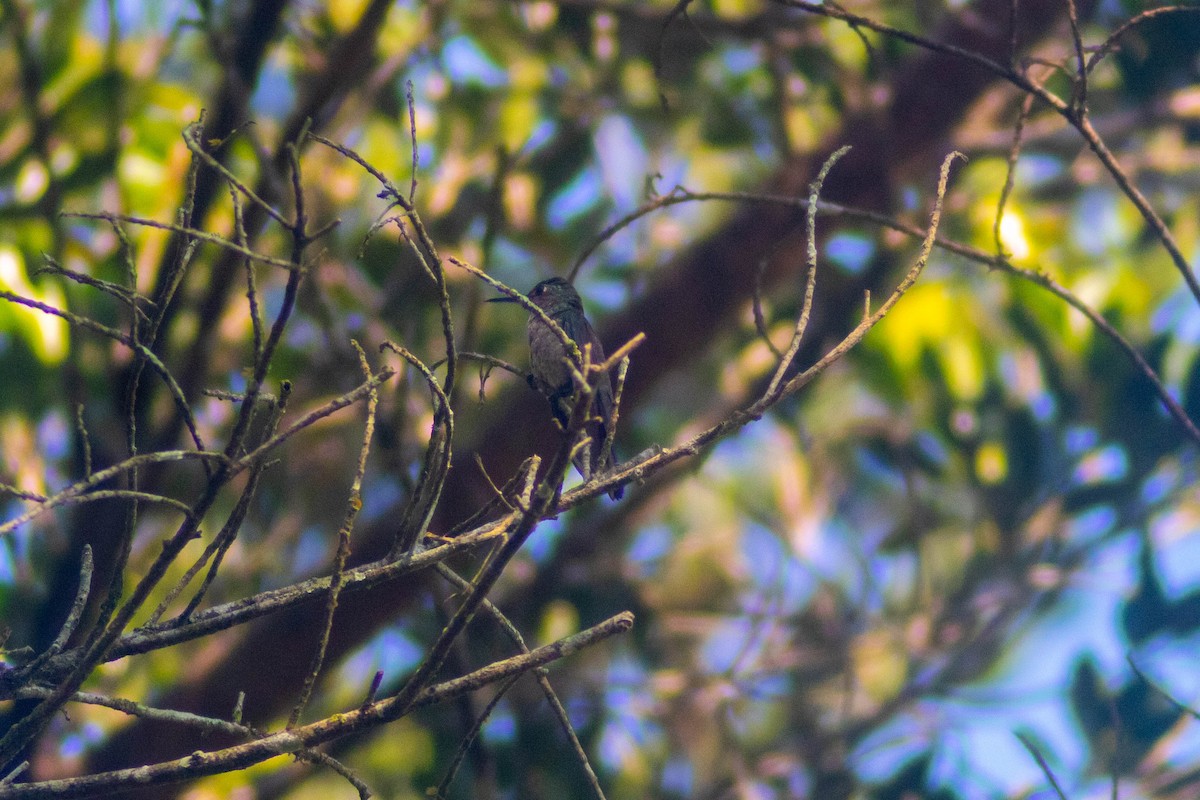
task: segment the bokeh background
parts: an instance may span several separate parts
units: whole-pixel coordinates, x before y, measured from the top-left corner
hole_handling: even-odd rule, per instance
[[[413,176],[406,83],[415,106],[416,204],[437,246],[522,290],[581,263],[576,284],[608,348],[646,332],[631,364],[617,444],[622,456],[683,440],[760,392],[775,358],[754,325],[755,285],[769,338],[785,347],[804,293],[804,215],[798,208],[754,200],[684,202],[655,210],[608,237],[605,227],[675,189],[801,196],[830,151],[854,146],[826,180],[826,199],[925,226],[941,160],[958,149],[941,235],[1048,275],[1106,318],[1141,353],[1193,420],[1200,419],[1200,309],[1153,232],[1074,129],[1041,102],[1030,105],[1003,215],[996,218],[1024,93],[975,63],[779,3],[721,0],[688,3],[600,0],[501,2],[309,0],[44,2],[3,0],[0,20],[0,288],[118,326],[128,310],[107,294],[38,271],[44,257],[107,282],[130,280],[113,228],[61,212],[112,212],[171,222],[188,193],[183,128],[203,115],[222,162],[265,197],[287,206],[284,145],[304,125],[352,148],[403,188]],[[639,615],[635,631],[558,665],[551,674],[610,798],[1011,798],[1051,795],[1050,773],[1068,797],[1196,797],[1199,774],[1200,505],[1197,448],[1126,354],[1082,314],[1034,283],[938,249],[919,283],[862,344],[803,392],[735,436],[630,489],[621,504],[599,499],[543,525],[492,596],[531,641],[548,641],[627,608]],[[393,226],[372,229],[386,207],[375,181],[337,152],[309,143],[300,154],[311,219],[342,224],[314,246],[299,305],[270,378],[294,382],[293,411],[314,406],[358,384],[354,337],[370,351],[391,338],[432,364],[444,351],[436,292]],[[0,302],[0,482],[47,495],[84,474],[78,406],[96,469],[123,456],[127,350],[27,308]],[[1200,224],[1200,15],[1195,6],[1136,24],[1089,76],[1091,122],[1195,265]],[[362,414],[347,411],[305,432],[269,471],[210,597],[212,604],[328,571],[361,437]],[[248,721],[279,725],[312,655],[313,608],[98,669],[86,689],[226,718],[243,690]],[[213,247],[199,248],[155,346],[191,400],[207,441],[228,430],[234,409],[202,389],[243,390],[252,338],[240,264]],[[1007,63],[1009,59],[1068,100],[1076,63],[1068,6],[1059,0],[894,3],[853,0],[852,13]],[[93,545],[100,575],[125,513],[116,501],[47,514],[0,541],[0,611],[10,647],[48,645],[71,603],[82,544]],[[449,588],[417,580],[399,590],[346,597],[311,714],[357,707],[377,669],[393,688],[415,664],[451,608]],[[544,403],[513,375],[469,369],[457,389],[455,463],[432,529],[443,532],[469,515],[527,454],[556,442]],[[584,797],[588,787],[532,680],[500,701],[449,797]],[[861,218],[819,216],[816,305],[800,358],[810,364],[858,322],[867,290],[877,305],[913,263],[919,241]],[[488,693],[456,705],[435,707],[331,749],[383,797],[416,798],[437,781]],[[175,758],[198,748],[190,732],[73,704],[30,753],[30,778],[71,775]],[[432,414],[422,381],[409,374],[385,390],[352,561],[378,558],[418,469]],[[302,798],[354,795],[337,775],[280,758],[250,770],[143,796]],[[482,303],[493,292],[463,271],[447,269],[459,346],[525,364],[524,314]],[[173,242],[163,230],[127,225],[140,292],[161,292]],[[145,388],[139,434],[144,450],[180,447],[186,439],[169,396]],[[1093,49],[1146,4],[1075,0],[1082,44]],[[226,186],[203,172],[193,196],[196,227],[231,236],[234,215]],[[476,622],[448,669],[457,674],[508,653],[503,636]],[[150,561],[174,518],[151,507],[142,514],[131,566]],[[159,491],[185,493],[197,475],[165,470],[146,477]],[[265,309],[278,309],[285,275],[259,268]],[[258,249],[286,254],[286,236],[251,219]],[[16,517],[24,502],[0,494],[0,517]]]

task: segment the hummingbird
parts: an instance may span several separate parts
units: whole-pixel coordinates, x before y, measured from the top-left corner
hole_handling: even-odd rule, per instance
[[[574,401],[575,389],[569,366],[571,356],[561,340],[536,314],[531,313],[526,325],[530,348],[530,386],[548,398],[553,416],[565,428],[568,423]],[[585,315],[580,295],[570,283],[560,276],[541,281],[528,292],[527,297],[562,328],[581,350],[590,343],[590,362],[597,365],[605,360],[604,350],[597,335]],[[599,467],[613,406],[613,391],[610,376],[605,373],[596,384],[588,421],[583,430],[591,438],[589,459],[583,450],[575,456],[573,463],[586,482]],[[609,491],[609,496],[616,501],[623,496],[623,487],[618,486]],[[517,303],[517,299],[504,296],[492,298],[488,302]],[[611,466],[618,464],[615,454],[610,454]]]

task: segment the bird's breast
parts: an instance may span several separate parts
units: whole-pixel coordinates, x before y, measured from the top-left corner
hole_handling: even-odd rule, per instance
[[[536,317],[531,317],[527,326],[530,348],[530,360],[531,370],[536,378],[553,387],[561,387],[571,383],[570,374],[566,361],[568,357],[567,351],[559,337],[546,324]]]

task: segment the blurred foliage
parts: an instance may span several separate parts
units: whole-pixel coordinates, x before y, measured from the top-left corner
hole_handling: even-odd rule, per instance
[[[1100,794],[1115,779],[1123,796],[1194,797],[1200,759],[1200,726],[1160,691],[1193,705],[1200,692],[1192,657],[1199,627],[1197,452],[1124,353],[1077,312],[1039,287],[939,250],[921,281],[865,343],[803,394],[683,470],[633,490],[624,506],[592,505],[546,525],[495,598],[531,641],[564,634],[627,607],[639,613],[631,636],[560,665],[552,676],[610,798],[1024,797],[1047,780],[1014,733],[1028,733],[1073,798]],[[563,2],[391,3],[371,40],[367,68],[308,115],[402,187],[415,180],[417,204],[438,247],[521,289],[567,269],[607,224],[678,184],[696,191],[769,191],[783,166],[842,143],[827,138],[881,98],[916,48],[766,2],[695,2],[663,28],[674,3]],[[174,222],[189,177],[182,128],[213,110],[256,2],[137,3],[0,2],[0,216],[0,288],[118,326],[129,310],[113,297],[38,270],[46,261],[154,296],[171,248],[164,230],[125,225],[129,255],[111,225],[62,214],[107,211]],[[1195,420],[1200,418],[1200,315],[1146,223],[1059,118],[1035,105],[999,235],[1014,264],[1046,273],[1105,316],[1136,346]],[[391,337],[432,363],[444,354],[435,294],[391,225],[373,229],[385,207],[376,184],[338,153],[309,145],[300,159],[314,227],[340,219],[315,258],[271,378],[295,382],[293,413],[348,390],[360,378],[351,337],[369,349]],[[0,480],[29,492],[51,493],[83,476],[78,405],[97,466],[124,454],[123,348],[17,305],[0,302]],[[1135,27],[1096,72],[1089,97],[1094,122],[1196,263],[1200,149],[1200,14],[1168,14]],[[361,431],[349,413],[306,432],[265,480],[210,598],[214,604],[328,569]],[[371,3],[289,3],[267,41],[235,133],[210,143],[240,180],[286,199],[286,174],[268,167],[281,135]],[[774,364],[746,303],[673,368],[643,380],[648,388],[622,416],[622,452],[681,439],[741,400]],[[450,792],[456,797],[585,797],[586,785],[539,693],[522,682],[499,707]],[[689,247],[724,234],[735,206],[690,202],[656,211],[603,243],[577,282],[594,320],[616,317],[661,282]],[[158,350],[199,389],[244,389],[251,339],[242,278],[214,308],[220,251],[200,246]],[[89,520],[87,510],[46,515],[0,542],[0,607],[11,647],[52,639]],[[971,158],[955,175],[943,234],[995,253],[994,224],[1019,93],[999,83],[987,89],[945,142],[929,141],[931,165],[956,146]],[[481,701],[414,717],[335,748],[382,797],[416,797],[438,782]],[[356,707],[377,668],[395,683],[439,629],[447,600],[436,599],[358,637],[318,693],[312,715]],[[379,437],[364,495],[364,524],[383,519],[410,488],[431,421],[423,385],[410,377],[384,397]],[[819,288],[870,273],[886,291],[915,255],[916,243],[892,232],[824,217]],[[197,642],[106,665],[85,688],[148,702],[217,670],[228,645]],[[83,772],[126,722],[110,710],[74,705],[34,754],[33,775]],[[461,346],[524,364],[524,319],[481,305],[482,285],[448,271]],[[276,761],[192,787],[190,797],[230,796],[249,784],[263,797],[351,796],[328,772]],[[483,380],[468,367],[456,401],[460,435],[475,447],[506,396],[539,403],[510,375]],[[853,3],[854,13],[926,34],[964,3]],[[791,275],[763,289],[768,331],[784,346],[803,297],[798,256]],[[891,214],[921,223],[931,202],[934,167],[919,176],[893,175]],[[1084,5],[1083,42],[1096,45],[1143,3]],[[181,444],[169,398],[158,392],[146,412],[143,446]],[[173,523],[167,511],[145,509],[131,561],[146,564]],[[1027,55],[1070,66],[1073,51],[1065,13]],[[200,431],[210,442],[233,421],[231,403],[193,394]],[[861,293],[843,308],[824,307],[826,343],[862,313]],[[470,637],[472,664],[510,652],[479,622]],[[203,224],[231,236],[235,209],[220,186]],[[256,268],[266,312],[279,308],[284,274]],[[405,81],[413,82],[418,168],[413,177]],[[285,251],[285,234],[266,225],[257,249]],[[237,498],[220,500],[204,532],[217,530]],[[0,507],[7,520],[24,506],[10,497]]]

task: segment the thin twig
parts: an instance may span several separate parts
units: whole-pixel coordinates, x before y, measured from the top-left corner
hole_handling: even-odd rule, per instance
[[[487,703],[474,720],[470,729],[461,739],[441,781],[432,795],[436,798],[444,798],[448,796],[449,788],[468,752],[483,727],[507,692],[521,679],[522,675],[518,674],[510,677],[501,683]]]
[[[396,558],[412,551],[427,528],[440,497],[451,461],[454,424],[454,417],[447,394],[429,368],[407,349],[392,342],[386,342],[380,347],[397,353],[421,373],[434,398],[434,411],[429,440],[417,484],[404,511],[393,539],[389,557]]]
[[[259,478],[266,465],[261,462],[252,469],[248,480],[233,509],[222,528],[176,583],[165,595],[148,619],[146,625],[152,627],[157,625],[172,603],[187,587],[198,573],[216,555],[201,585],[178,617],[186,620],[199,604],[216,576],[221,557],[234,540],[249,509],[251,500],[257,491]]]
[[[1016,68],[1018,44],[1017,26],[1018,14],[1018,0],[1010,0],[1009,7],[1009,12],[1007,21],[1008,31],[1008,37],[1007,60],[1010,68]]]
[[[356,774],[350,767],[324,752],[310,748],[307,748],[296,754],[298,760],[326,767],[332,770],[352,785],[358,793],[360,800],[367,800],[374,795],[363,779]]]
[[[597,473],[602,473],[607,470],[608,466],[616,461],[613,455],[613,449],[617,425],[620,417],[620,409],[628,370],[630,362],[627,356],[622,358],[618,366],[611,411],[609,417],[605,422],[605,437],[601,447],[601,455],[597,468]]]
[[[1081,32],[1079,26],[1078,11],[1075,0],[1066,0],[1067,12],[1076,59],[1076,70],[1071,105],[1082,115],[1087,113],[1088,87],[1088,72]]]
[[[1090,73],[1101,61],[1115,50],[1119,41],[1128,31],[1152,18],[1166,14],[1185,12],[1200,13],[1200,6],[1190,5],[1173,5],[1144,10],[1122,24],[1110,34],[1102,44],[1096,48],[1090,57],[1087,64],[1087,72]]]
[[[539,467],[541,459],[535,455],[526,458],[516,470],[513,475],[503,486],[498,488],[485,469],[480,458],[476,454],[476,463],[494,493],[489,501],[479,506],[475,512],[445,533],[446,539],[452,541],[477,529],[495,516],[497,512],[506,514],[528,508],[527,504],[522,506],[519,496]]]
[[[807,277],[803,302],[789,347],[780,360],[764,396],[773,395],[791,367],[799,348],[810,317],[816,279],[818,263],[816,232],[816,216],[819,197],[825,181],[834,164],[850,150],[850,146],[843,146],[830,155],[823,164],[817,176],[811,185],[807,208],[807,227],[806,240],[807,259],[806,263]]]
[[[1200,712],[1191,706],[1179,700],[1158,683],[1150,678],[1135,662],[1131,653],[1127,653],[1126,659],[1135,675],[1180,711],[1196,720],[1200,720]]]
[[[194,444],[199,452],[205,449],[186,398],[174,377],[160,359],[150,350],[121,331],[102,324],[90,318],[68,312],[42,302],[20,296],[6,290],[0,290],[0,298],[41,311],[65,320],[71,325],[95,332],[117,341],[131,349],[153,367],[168,388],[177,408],[184,420]]]
[[[365,708],[375,702],[379,688],[381,687],[384,675],[383,670],[377,670],[374,675],[368,689],[360,708]]]
[[[483,402],[484,383],[493,368],[499,368],[509,372],[526,381],[528,373],[511,363],[487,354],[468,351],[460,351],[459,356],[460,360],[477,361],[484,365],[481,368],[480,402]],[[445,362],[439,361],[431,364],[431,369],[435,369]]]
[[[414,93],[414,86],[412,80],[406,80],[406,98],[410,127],[410,143],[412,154],[411,179],[408,199],[410,204],[414,203],[415,194],[418,184],[419,153],[416,130]]]
[[[258,362],[262,355],[263,343],[263,324],[258,301],[254,267],[252,258],[244,257],[243,262],[247,285],[246,294],[251,321],[252,333],[252,352],[254,364]],[[234,226],[235,240],[238,245],[248,250],[248,237],[245,227],[243,210],[240,197],[234,186],[230,183],[229,191],[234,213]]]
[[[168,591],[147,622],[148,627],[156,625],[173,601],[190,583],[204,565],[210,564],[204,579],[177,619],[187,620],[199,605],[214,581],[225,555],[237,537],[257,491],[261,477],[269,463],[265,461],[260,461],[251,467],[249,476],[236,504],[218,533],[172,589]],[[274,434],[285,410],[291,391],[292,382],[282,381],[279,399],[260,395],[259,400],[271,407],[270,416],[265,427],[265,436]]]
[[[228,468],[230,476],[235,475],[262,458],[292,437],[320,420],[352,404],[369,395],[375,388],[395,375],[395,371],[385,367],[367,382],[311,411],[282,431],[269,438],[263,443],[239,458],[231,462]]]
[[[104,490],[108,495],[100,495],[100,491],[92,491],[97,485],[144,465],[187,460],[208,460],[220,463],[225,459],[221,454],[205,451],[161,451],[137,455],[93,474],[52,495],[39,499],[35,507],[27,510],[22,514],[0,525],[0,536],[9,533],[45,511],[70,502],[83,502],[104,497],[122,497],[131,494],[126,490]],[[167,504],[180,509],[190,517],[193,509],[173,499],[147,493],[138,493],[140,499]],[[82,495],[84,500],[75,500]]]
[[[594,794],[600,800],[604,800],[605,796],[589,760],[566,711],[549,681],[547,669],[540,668],[534,671],[535,677],[558,720],[559,724],[571,745],[577,760],[583,769]],[[522,653],[529,653],[528,646],[516,626],[490,600],[484,600],[481,607],[501,628]],[[461,591],[469,591],[472,584],[441,562],[437,567],[438,573]]]
[[[22,774],[27,770],[30,765],[29,760],[24,760],[18,764],[7,774],[0,780],[0,786],[6,786],[10,785]]]
[[[189,150],[209,167],[217,172],[231,185],[237,188],[239,192],[285,228],[291,230],[293,225],[285,216],[245,184],[222,163],[210,154],[201,140],[203,129],[199,122],[190,124],[185,130],[183,138]],[[226,140],[236,132],[227,135]]]
[[[84,420],[84,405],[81,403],[76,405],[75,412],[75,426],[80,445],[83,463],[83,474],[85,478],[90,476],[92,471],[92,454],[90,438],[88,434]]]
[[[118,698],[91,692],[76,692],[69,698],[70,702],[99,706],[116,710],[131,716],[162,722],[189,726],[205,733],[217,733],[235,736],[241,739],[250,738],[261,734],[254,729],[244,725],[215,718],[177,710],[157,708],[123,698]],[[21,688],[14,693],[14,697],[20,699],[46,699],[52,691],[45,687],[32,686]]]
[[[762,278],[768,263],[768,258],[763,258],[759,262],[756,270],[752,296],[752,307],[755,325],[760,337],[778,360],[783,360],[783,353],[774,343],[771,339],[768,331],[762,307]]]
[[[86,543],[81,550],[81,561],[76,595],[67,616],[58,634],[48,648],[34,660],[20,668],[16,682],[20,683],[25,677],[36,673],[42,665],[58,654],[63,649],[75,630],[84,613],[89,595],[93,570],[92,547]]]
[[[303,271],[299,269],[309,240],[307,236],[307,221],[298,152],[295,142],[288,142],[285,147],[291,174],[295,217],[294,223],[286,224],[291,233],[292,243],[288,261],[296,267],[289,273],[281,304],[253,369],[253,373],[247,384],[246,397],[239,410],[238,416],[225,448],[226,455],[232,458],[242,449],[255,409],[257,396],[262,390],[272,360],[295,306]],[[304,123],[298,136],[298,141],[303,141],[307,133],[308,123]]]
[[[136,225],[168,231],[184,235],[195,240],[213,244],[256,261],[294,272],[303,269],[300,265],[286,260],[256,252],[217,234],[173,223],[166,223],[130,215],[119,215],[107,213],[64,212],[63,216],[100,220],[117,220]]]
[[[1007,202],[1014,186],[1016,169],[1023,142],[1024,127],[1032,108],[1033,96],[1028,94],[1023,102],[1014,127],[1013,137],[1007,159],[1005,180],[998,201],[993,226],[993,236],[997,256],[1006,257],[1003,245],[1001,228]]]
[[[291,729],[297,725],[323,666],[334,617],[343,585],[346,562],[350,554],[350,536],[362,504],[361,489],[366,470],[366,463],[374,430],[376,413],[378,405],[378,389],[373,387],[368,396],[366,422],[356,470],[351,486],[342,523],[339,528],[333,569],[331,573],[328,596],[317,649],[305,678],[300,695],[289,717],[286,728]],[[351,344],[357,352],[364,377],[369,381],[372,375],[366,356],[358,342],[351,339]]]
[[[63,267],[48,254],[43,254],[44,264],[33,272],[34,276],[45,273],[61,276],[79,284],[90,286],[119,300],[131,308],[140,320],[148,322],[150,318],[140,305],[145,305],[154,310],[155,304],[151,299],[136,292],[136,290]]]
[[[658,92],[661,106],[664,111],[668,111],[668,104],[666,94],[662,87],[663,69],[663,47],[667,31],[675,18],[681,15],[686,18],[687,14],[687,8],[694,0],[677,0],[664,19],[659,29],[654,49],[653,68],[653,73],[658,86]]]
[[[1052,787],[1059,800],[1068,800],[1049,765],[1029,735],[1023,732],[1016,732],[1016,737],[1033,757]]]
[[[88,642],[100,636],[119,603],[126,579],[126,569],[138,523],[140,504],[136,496],[124,505],[124,525],[114,542],[110,562],[107,593],[101,603]],[[129,337],[134,353],[134,361],[131,380],[127,382],[123,400],[127,455],[132,458],[138,455],[138,401],[140,377],[147,361],[141,345],[141,326],[136,314],[132,314],[129,323]],[[119,243],[119,251],[126,268],[126,279],[130,288],[137,287],[137,270],[133,246],[120,222],[110,218],[109,223]],[[140,470],[135,465],[126,474],[127,489],[136,495],[140,489]],[[207,462],[201,462],[209,479],[212,474]],[[190,515],[190,509],[185,512],[185,521]],[[197,439],[197,448],[203,448]],[[188,408],[185,402],[180,408]]]

